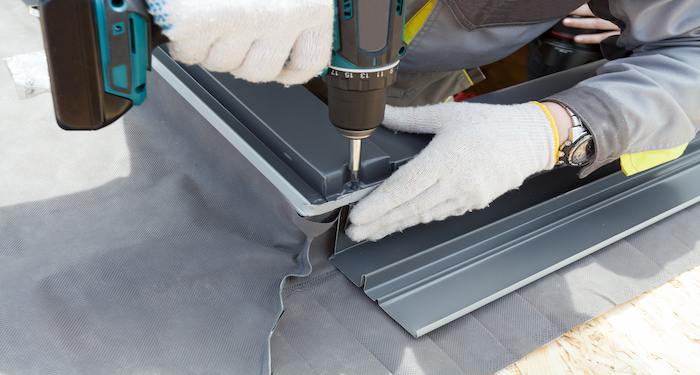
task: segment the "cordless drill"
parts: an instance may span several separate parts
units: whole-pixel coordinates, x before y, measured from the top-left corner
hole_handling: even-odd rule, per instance
[[[341,134],[350,140],[350,151],[348,168],[350,172],[350,183],[352,188],[357,188],[359,179],[361,140],[371,135],[384,119],[386,100],[386,88],[396,80],[398,62],[405,53],[407,45],[403,40],[403,32],[405,20],[404,9],[404,0],[336,0],[337,15],[333,56],[330,67],[324,78],[328,88],[328,98],[329,116],[332,123]]]
[[[144,0],[41,0],[40,7],[43,34],[49,66],[56,119],[61,127],[68,130],[94,130],[108,125],[120,117],[134,105],[140,105],[146,97],[146,71],[150,69],[151,53],[156,46],[167,41],[149,14]],[[333,59],[324,79],[327,83],[330,119],[341,134],[351,140],[349,169],[352,186],[358,186],[361,140],[369,136],[383,121],[387,87],[395,81],[398,61],[406,52],[406,45],[403,41],[404,15],[404,0],[336,0],[337,11]]]

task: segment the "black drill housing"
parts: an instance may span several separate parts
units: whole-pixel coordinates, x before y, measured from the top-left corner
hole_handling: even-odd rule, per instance
[[[127,98],[105,91],[98,22],[95,6],[95,0],[40,0],[39,5],[43,37],[47,56],[56,120],[60,127],[67,130],[93,130],[102,128],[115,121],[131,108],[134,103]],[[121,17],[125,30],[129,24],[127,19],[129,14],[136,14],[147,22],[147,39],[150,65],[150,52],[159,44],[167,41],[158,26],[153,23],[144,2],[140,0],[99,0],[104,6],[108,17]],[[118,37],[110,28],[109,41],[119,53],[111,56],[115,59],[122,56],[129,56],[133,43],[129,43],[130,34],[127,29]],[[124,12],[114,12],[112,8],[118,5],[124,8]]]

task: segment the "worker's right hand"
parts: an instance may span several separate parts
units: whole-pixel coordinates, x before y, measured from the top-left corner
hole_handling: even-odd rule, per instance
[[[412,160],[400,168],[370,195],[359,202],[350,212],[347,233],[352,240],[377,240],[396,231],[419,224],[463,214],[467,211],[484,208],[492,201],[506,192],[519,187],[527,176],[554,167],[557,146],[553,121],[541,104],[496,105],[465,103],[445,103],[430,106],[399,108],[387,107],[384,125],[391,130],[415,133],[434,133],[434,137],[427,147]]]
[[[571,15],[583,16],[586,18],[580,18],[568,17],[563,19],[563,24],[566,26],[575,28],[595,30],[600,30],[603,32],[591,34],[579,34],[574,37],[574,41],[578,43],[589,44],[597,44],[601,42],[605,39],[611,36],[620,34],[621,30],[617,25],[609,21],[596,17],[591,10],[588,4],[584,4],[571,13]]]
[[[287,85],[303,83],[317,75],[329,65],[333,40],[334,0],[146,0],[156,23],[164,29],[164,33],[170,40],[170,52],[174,59],[187,64],[200,64],[209,70],[219,72],[229,72],[239,78],[254,82],[276,81]]]

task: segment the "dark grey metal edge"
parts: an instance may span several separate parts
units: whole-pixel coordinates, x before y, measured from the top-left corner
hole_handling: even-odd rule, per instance
[[[277,83],[253,83],[238,79],[227,73],[211,73],[199,65],[179,65],[179,71],[183,73],[179,78],[181,82],[196,81],[196,87],[203,89],[192,92],[199,98],[208,101],[214,100],[217,104],[216,111],[225,111],[233,116],[270,151],[320,196],[329,201],[356,191],[348,187],[349,173],[347,168],[349,145],[348,140],[341,136],[329,120],[327,106],[307,89],[300,85],[286,87]],[[391,172],[390,156],[369,139],[362,143],[362,166],[360,174],[362,185],[372,185],[388,177]]]
[[[354,190],[342,191],[331,196],[322,196],[318,187],[312,188],[297,170],[289,166],[290,153],[293,159],[304,162],[290,164],[309,170],[315,170],[314,165],[307,163],[304,157],[291,149],[283,147],[287,142],[283,136],[270,137],[259,133],[269,131],[268,124],[262,124],[255,113],[243,103],[237,102],[239,98],[219,87],[219,93],[213,93],[203,86],[192,73],[194,68],[197,77],[216,87],[220,82],[204,69],[196,67],[185,67],[177,63],[160,47],[153,52],[153,69],[157,72],[172,86],[274,185],[281,192],[300,215],[305,217],[324,214],[359,200],[371,192],[382,179],[379,179],[373,183],[363,183],[360,189]],[[370,172],[372,164],[385,164],[386,168],[390,166],[387,157],[384,153],[371,143],[365,142],[362,152],[369,150],[368,156],[362,165]],[[307,126],[314,126],[339,138],[343,146],[347,147],[347,141],[338,134],[324,116],[325,123],[308,123]],[[335,150],[341,154],[341,160],[335,168],[339,170],[344,169],[347,158],[347,151]],[[277,153],[270,148],[270,138],[277,146]],[[322,174],[310,180],[323,179]],[[224,105],[219,99],[228,101],[228,105]],[[311,94],[299,87],[307,96]],[[303,112],[303,108],[298,108],[296,112]],[[309,151],[310,147],[306,147],[302,151]],[[290,97],[288,92],[282,97]],[[224,75],[224,79],[233,79]],[[292,124],[284,124],[293,128]],[[302,119],[306,119],[302,113]]]
[[[700,201],[700,140],[695,139],[681,158],[637,175],[626,177],[620,172],[611,175],[493,223],[450,239],[392,263],[381,266],[360,276],[365,293],[411,334],[418,337],[579,259],[607,245]],[[450,225],[449,220],[418,227],[407,236],[391,236],[387,242],[392,249],[415,242],[439,232],[441,226]],[[363,246],[359,245],[352,249],[337,255],[332,261],[342,271],[353,267],[344,267],[344,261],[367,262],[367,256],[354,256],[353,252],[363,253]],[[348,278],[357,280],[358,275],[352,274]],[[381,246],[383,239],[372,246]]]
[[[153,52],[152,67],[215,128],[283,194],[299,215],[304,217],[320,215],[330,212],[359,200],[371,192],[377,185],[368,185],[358,190],[342,195],[335,196],[333,200],[327,200],[307,184],[285,163],[219,102],[176,62],[159,47]]]
[[[605,64],[608,60],[600,60],[559,72],[541,77],[537,79],[512,86],[490,93],[474,97],[467,101],[477,103],[502,104],[515,104],[524,102],[530,100],[539,100],[570,88],[583,80],[592,76],[597,69]]]
[[[290,194],[284,194],[297,206],[322,203],[326,200],[310,187],[253,134],[232,114],[226,109],[160,47],[153,51],[153,68],[191,104],[201,114],[261,171],[277,186],[288,185]]]

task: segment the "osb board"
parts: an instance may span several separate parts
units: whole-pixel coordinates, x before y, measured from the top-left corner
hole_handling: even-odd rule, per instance
[[[609,311],[603,315],[571,330],[558,339],[543,347],[498,373],[498,375],[583,374],[599,375],[605,374],[700,374],[700,270],[699,266]]]

